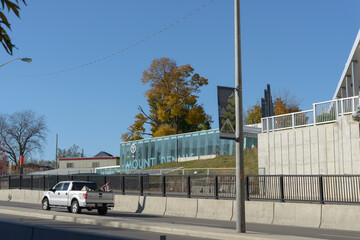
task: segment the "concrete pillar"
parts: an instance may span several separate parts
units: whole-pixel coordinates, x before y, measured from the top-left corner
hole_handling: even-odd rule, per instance
[[[350,75],[346,75],[345,77],[346,85],[346,97],[351,97],[352,95],[352,90],[351,81],[352,83],[351,77]]]
[[[343,87],[341,88],[340,89],[341,98],[346,98],[346,88]]]
[[[358,68],[357,61],[352,61],[352,80],[353,92],[353,96],[358,96],[359,94],[359,81]]]

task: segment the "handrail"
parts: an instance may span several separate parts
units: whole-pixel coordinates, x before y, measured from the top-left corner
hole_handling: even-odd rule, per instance
[[[326,101],[315,103],[313,105],[313,109],[309,110],[290,113],[261,118],[262,132],[268,132],[273,131],[293,128],[304,127],[318,124],[327,123],[333,122],[338,120],[338,115],[350,114],[356,111],[357,106],[354,106],[359,103],[355,100],[360,98],[359,96],[354,96],[345,98]],[[313,116],[307,116],[307,119],[305,120],[310,122],[304,124],[304,121],[301,121],[301,124],[296,124],[295,118],[299,115],[303,114],[304,115],[311,113],[312,111]],[[288,117],[291,116],[291,122],[289,118],[284,120],[284,118]],[[278,120],[282,118],[282,122]],[[326,106],[320,106],[324,104]],[[320,110],[316,108],[320,108]]]

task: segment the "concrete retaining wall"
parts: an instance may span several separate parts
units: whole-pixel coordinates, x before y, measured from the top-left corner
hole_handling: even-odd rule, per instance
[[[270,224],[320,228],[337,229],[342,229],[360,231],[360,205],[344,205],[326,204],[326,205],[306,203],[287,203],[256,201],[246,201],[246,222]],[[236,221],[236,206],[234,200],[199,199],[185,198],[173,198],[146,196],[115,195],[115,205],[114,210],[118,211],[149,214],[165,215],[222,220],[232,221]],[[18,202],[36,203],[40,204],[42,191],[21,190],[16,189],[12,190],[0,190],[0,201],[9,201],[9,196],[11,196],[11,201]]]
[[[310,174],[314,175],[319,174],[329,175],[334,174],[360,174],[360,151],[359,144],[360,138],[359,129],[359,123],[352,120],[351,114],[340,116],[338,121],[333,123],[319,124],[315,126],[302,127],[258,134],[258,150],[259,168],[265,168],[267,174],[293,174],[297,175]]]

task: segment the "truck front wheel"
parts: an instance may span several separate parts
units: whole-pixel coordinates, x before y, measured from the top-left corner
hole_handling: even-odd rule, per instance
[[[42,201],[42,206],[43,210],[50,210],[51,208],[50,209],[48,198],[45,197]]]
[[[80,213],[81,211],[79,204],[77,200],[73,200],[71,204],[71,212],[74,213]]]
[[[102,208],[98,208],[98,211],[99,215],[106,215],[108,209],[106,208],[108,207],[104,207]]]

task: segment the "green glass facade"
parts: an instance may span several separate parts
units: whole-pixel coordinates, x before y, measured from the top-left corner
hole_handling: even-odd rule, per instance
[[[188,133],[156,138],[120,143],[120,171],[129,171],[139,169],[143,169],[160,164],[175,161],[181,161],[212,158],[218,155],[235,155],[235,141],[222,139],[219,138],[219,130],[206,130],[208,131],[203,131]],[[260,131],[260,128],[250,127],[244,127],[244,148],[252,148],[257,146],[257,135]]]

